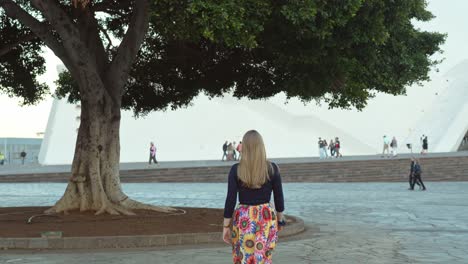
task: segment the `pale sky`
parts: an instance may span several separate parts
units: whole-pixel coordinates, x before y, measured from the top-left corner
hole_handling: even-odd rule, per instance
[[[468,48],[466,48],[468,41],[468,17],[465,12],[468,11],[468,0],[429,0],[429,9],[437,17],[428,23],[420,24],[421,28],[430,31],[437,31],[443,33],[448,33],[448,38],[442,48],[445,52],[442,55],[445,59],[443,63],[438,66],[442,74],[462,61],[468,59]],[[20,100],[10,98],[4,95],[0,95],[0,113],[2,113],[0,125],[0,137],[37,137],[37,132],[44,132],[47,124],[47,121],[52,101],[50,97],[35,106],[23,107],[18,106]],[[41,80],[49,84],[53,91],[54,83],[57,77],[57,73],[56,66],[61,63],[49,50],[44,53],[46,59],[47,67],[47,71]]]

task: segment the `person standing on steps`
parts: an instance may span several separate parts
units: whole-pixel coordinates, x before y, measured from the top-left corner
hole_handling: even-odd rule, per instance
[[[232,247],[232,255],[233,263],[263,263],[268,264],[272,263],[272,253],[276,246],[278,239],[278,233],[286,223],[283,215],[284,207],[284,200],[279,166],[267,160],[265,148],[261,135],[256,130],[249,130],[242,139],[242,156],[240,162],[232,166],[228,178],[228,187],[224,210],[223,232],[222,239]],[[274,209],[270,202],[272,192],[274,196]],[[237,194],[239,194],[239,204],[236,208]]]
[[[20,154],[20,156],[22,160],[22,165],[24,165],[26,156],[27,156],[27,153],[23,150]]]
[[[223,152],[222,161],[224,161],[225,157],[227,160],[227,155],[228,141],[226,140],[222,147]]]
[[[235,140],[232,144],[233,150],[233,160],[237,160],[237,148]]]
[[[340,152],[341,147],[341,143],[338,137],[336,137],[335,140],[335,152],[336,158],[342,157],[341,150]]]
[[[329,145],[330,153],[330,157],[333,158],[335,154],[335,148],[336,146],[334,141],[332,140],[334,139],[331,139]]]
[[[390,145],[393,158],[394,157],[398,156],[397,155],[397,150],[398,146],[397,141],[395,137],[393,137],[391,142]]]
[[[232,161],[234,156],[234,148],[232,144],[233,143],[229,143],[227,146],[227,161]]]
[[[323,138],[322,143],[322,153],[324,154],[324,158],[327,159],[328,157],[328,149],[327,151],[328,144],[325,138],[324,140]]]
[[[241,140],[237,146],[237,151],[239,155],[238,158],[239,161],[241,159],[242,151],[242,142]]]
[[[423,154],[423,155],[428,153],[428,139],[427,135],[425,136],[424,134],[421,139],[422,141],[422,149],[421,154]]]
[[[153,164],[152,163],[152,160],[155,164],[159,164],[158,163],[156,159],[156,148],[153,142],[151,142],[150,145],[150,150],[149,165]]]
[[[389,146],[390,142],[387,136],[385,134],[383,137],[383,148],[382,157],[385,157],[385,152],[387,153],[387,157],[390,157]]]
[[[3,153],[1,151],[0,153],[0,165],[2,165],[3,166],[5,162],[5,157]]]
[[[324,158],[323,149],[323,143],[321,137],[319,137],[318,143],[319,157],[320,159]]]

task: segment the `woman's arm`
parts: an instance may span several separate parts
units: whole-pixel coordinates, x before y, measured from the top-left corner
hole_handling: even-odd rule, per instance
[[[230,245],[232,245],[231,228],[230,229],[231,222],[231,218],[224,218],[223,225],[223,231],[222,238],[224,242]]]
[[[283,195],[282,182],[280,174],[280,170],[278,166],[279,165],[274,164],[275,170],[275,174],[272,182],[273,184],[273,192],[274,196],[275,208],[278,214],[278,219],[281,220],[283,219],[283,215],[282,213],[284,210],[284,199]]]
[[[237,168],[235,164],[231,169],[228,178],[228,188],[227,193],[224,210],[223,231],[223,240],[228,244],[232,244],[230,226],[231,228],[232,217],[237,199],[237,191],[238,193],[237,184]]]
[[[233,165],[231,168],[228,178],[228,188],[227,193],[224,210],[224,218],[228,219],[232,218],[232,217],[237,200],[237,194],[238,190],[237,183],[237,165]]]

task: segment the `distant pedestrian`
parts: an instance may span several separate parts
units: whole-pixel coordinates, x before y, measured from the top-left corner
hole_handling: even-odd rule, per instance
[[[229,143],[227,147],[227,159],[228,161],[232,161],[234,158],[234,148],[232,144],[233,143]]]
[[[408,175],[409,185],[409,190],[414,190],[414,186],[416,183],[419,187],[421,183],[414,181],[414,174],[415,162],[415,158],[413,157],[411,157],[410,170],[409,177]]]
[[[335,153],[335,141],[334,143],[333,139],[331,139],[329,144],[328,147],[330,151],[330,156],[333,157],[334,157]]]
[[[22,165],[24,165],[25,159],[27,155],[27,153],[23,150],[20,154],[20,156],[22,160]]]
[[[323,150],[322,145],[323,147],[323,143],[321,137],[319,137],[318,144],[319,157],[320,159],[324,158]]]
[[[342,157],[341,150],[341,143],[338,137],[336,137],[335,140],[335,152],[336,158]]]
[[[237,160],[237,148],[235,140],[232,144],[233,150],[233,159],[236,160]]]
[[[237,146],[237,151],[239,155],[238,158],[238,160],[240,160],[242,155],[242,142],[241,140]]]
[[[428,137],[424,135],[421,137],[422,145],[422,149],[421,154],[423,154],[423,155],[428,153]]]
[[[389,139],[385,134],[383,137],[383,148],[382,157],[386,156],[385,155],[385,151],[387,153],[387,157],[390,157],[390,152],[389,147],[390,143]]]
[[[226,140],[222,147],[223,152],[222,161],[224,161],[225,157],[227,160],[227,153],[228,141]]]
[[[156,159],[156,148],[153,142],[151,142],[150,145],[150,151],[149,164],[151,165],[153,161],[155,164],[159,164],[158,163]]]
[[[3,153],[1,151],[0,153],[0,165],[4,165],[5,157]]]
[[[420,189],[421,187],[423,192],[424,190],[425,192],[426,188],[422,180],[422,169],[420,163],[418,159],[415,159],[414,167],[413,172],[413,188],[415,183],[420,183],[417,185],[420,185]]]
[[[328,144],[325,138],[324,140],[323,138],[322,143],[322,152],[324,156],[324,158],[328,158],[328,149],[327,151]]]
[[[397,141],[395,137],[394,136],[390,144],[392,155],[394,157],[398,156],[397,155],[397,151],[398,145]]]

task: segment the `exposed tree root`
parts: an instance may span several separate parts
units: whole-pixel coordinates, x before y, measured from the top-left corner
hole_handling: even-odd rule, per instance
[[[167,213],[174,212],[178,211],[178,209],[170,207],[162,206],[158,206],[142,203],[129,198],[121,202],[121,206],[122,205],[127,208],[133,209],[150,210],[154,211]]]
[[[83,208],[82,206],[83,204],[77,206],[76,204],[65,204],[64,200],[59,201],[52,207],[48,209],[43,213],[48,214],[57,214],[62,213],[67,214],[68,211],[76,210],[85,211],[96,211],[95,215],[107,214],[114,215],[136,215],[132,210],[148,210],[166,213],[174,213],[179,211],[182,212],[183,210],[178,209],[170,207],[162,206],[158,206],[142,203],[129,198],[117,204],[111,202],[106,199],[102,204],[100,208]]]

